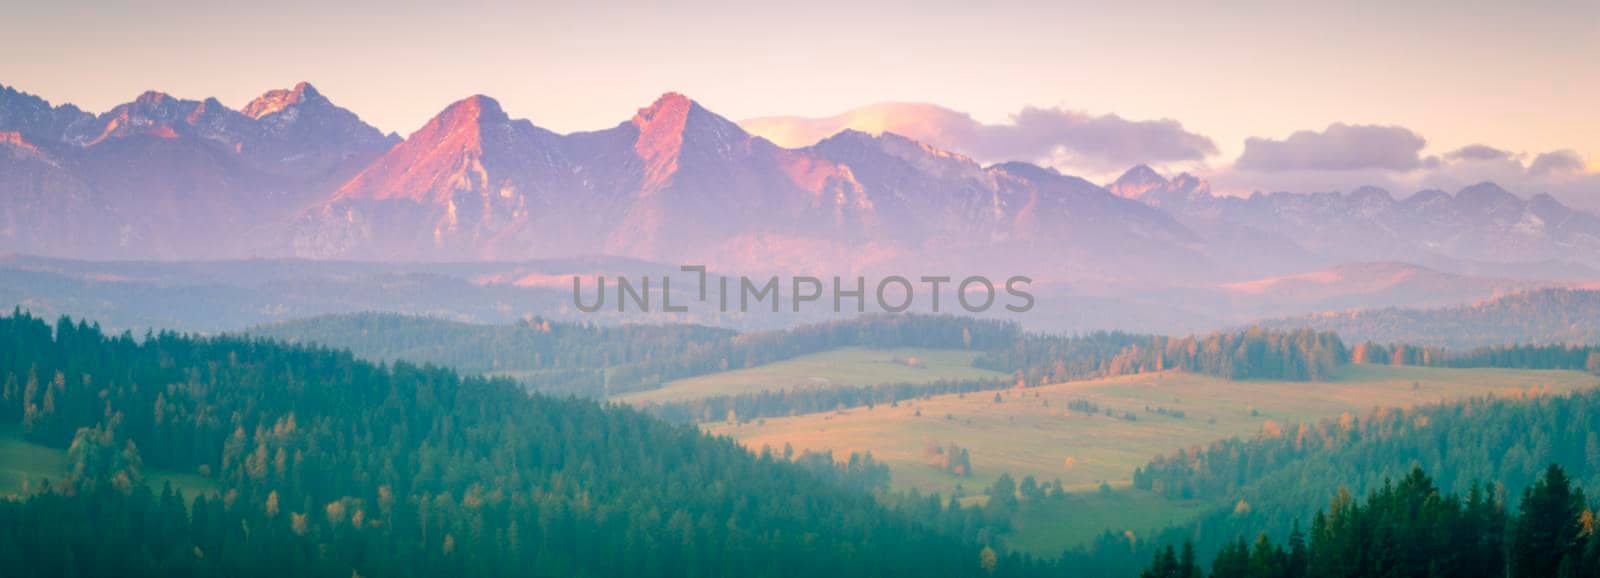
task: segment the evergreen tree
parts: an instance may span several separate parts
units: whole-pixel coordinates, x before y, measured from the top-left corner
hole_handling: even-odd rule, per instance
[[[1585,576],[1582,562],[1585,533],[1581,520],[1587,506],[1581,488],[1572,487],[1564,469],[1553,463],[1547,470],[1543,478],[1525,491],[1521,503],[1513,542],[1511,564],[1513,578],[1568,576]]]

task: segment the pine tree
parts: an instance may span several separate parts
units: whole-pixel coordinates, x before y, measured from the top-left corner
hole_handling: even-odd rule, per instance
[[[1196,559],[1196,554],[1192,542],[1186,540],[1183,545],[1182,552],[1180,556],[1178,578],[1203,578],[1203,572],[1199,566]]]
[[[1286,563],[1286,575],[1290,578],[1302,578],[1306,576],[1309,559],[1304,535],[1301,531],[1299,521],[1295,520],[1289,538],[1289,548]]]
[[[1576,567],[1582,560],[1583,534],[1580,519],[1586,505],[1582,490],[1572,486],[1563,468],[1553,463],[1542,478],[1524,492],[1516,527],[1512,551],[1511,569],[1513,578],[1526,578],[1559,576],[1563,572],[1582,572],[1582,568]]]

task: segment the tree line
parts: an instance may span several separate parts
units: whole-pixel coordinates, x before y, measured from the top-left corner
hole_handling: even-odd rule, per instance
[[[1101,332],[1080,336],[1028,335],[1006,348],[981,355],[973,365],[982,368],[1018,373],[1020,379],[1029,384],[1053,383],[1078,379],[1168,370],[1177,370],[1229,379],[1265,379],[1299,381],[1319,381],[1331,378],[1335,369],[1349,360],[1348,352],[1337,335],[1308,329],[1272,330],[1253,327],[1239,331],[1225,331],[1196,336],[1174,337]]]
[[[1467,368],[1486,367],[1520,369],[1574,370],[1600,374],[1600,347],[1569,345],[1502,345],[1479,347],[1466,350],[1451,350],[1439,347],[1418,346],[1405,344],[1383,344],[1364,342],[1353,348],[1351,358],[1353,363],[1382,365]]]

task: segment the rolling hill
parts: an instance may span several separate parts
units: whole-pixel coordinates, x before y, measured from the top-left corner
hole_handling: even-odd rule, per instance
[[[1558,344],[1577,345],[1600,344],[1600,291],[1588,289],[1543,289],[1506,295],[1457,306],[1426,309],[1393,307],[1377,309],[1339,311],[1262,321],[1259,325],[1272,328],[1308,327],[1337,333],[1348,342],[1404,343],[1461,349],[1510,344]]]

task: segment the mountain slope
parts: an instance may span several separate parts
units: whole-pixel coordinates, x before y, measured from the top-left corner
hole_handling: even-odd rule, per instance
[[[297,175],[313,180],[320,186],[343,181],[400,140],[397,135],[385,135],[348,110],[337,106],[308,83],[302,81],[291,88],[268,91],[244,107],[240,113],[256,121],[260,141],[251,152],[257,161],[274,171]]]
[[[382,258],[428,255],[423,249],[432,247],[461,259],[485,256],[481,244],[491,242],[506,228],[530,221],[532,211],[543,212],[551,200],[549,190],[571,171],[556,143],[556,136],[525,121],[511,121],[492,98],[475,95],[451,105],[429,123],[339,187],[332,197],[305,215],[296,224],[295,251],[308,256],[355,256]]]

